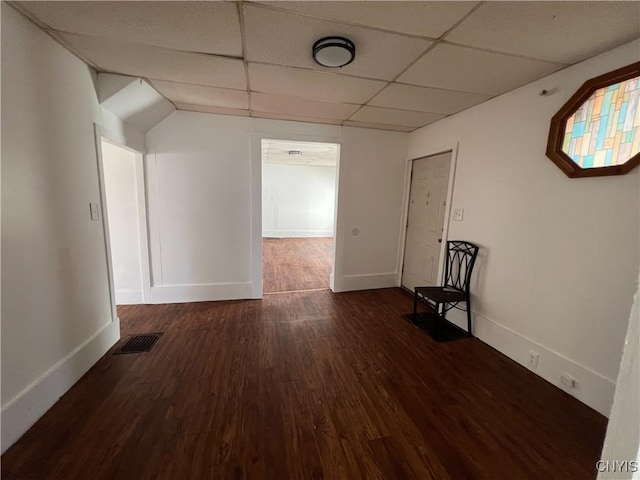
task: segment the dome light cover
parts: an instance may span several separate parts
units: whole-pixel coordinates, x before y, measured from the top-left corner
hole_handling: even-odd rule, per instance
[[[315,42],[313,46],[313,58],[319,65],[331,68],[339,68],[349,64],[355,59],[355,46],[353,42],[345,38],[336,36],[334,37],[325,37]]]

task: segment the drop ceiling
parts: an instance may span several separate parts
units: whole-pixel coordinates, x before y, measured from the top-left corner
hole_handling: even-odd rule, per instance
[[[98,71],[142,77],[180,110],[324,123],[409,132],[571,65],[640,37],[640,2],[556,2],[552,1],[532,2],[400,2],[328,1],[240,2],[108,2],[28,2],[11,3],[57,40]],[[328,69],[312,62],[311,47],[318,38],[331,35],[346,36],[356,44],[356,61],[340,69]]]

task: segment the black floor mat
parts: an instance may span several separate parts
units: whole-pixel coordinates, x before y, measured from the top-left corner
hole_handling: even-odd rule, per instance
[[[430,334],[432,338],[439,342],[445,342],[458,340],[466,338],[470,338],[465,330],[462,329],[448,321],[442,322],[441,320],[438,325],[438,337],[434,339],[434,329],[436,318],[433,313],[421,312],[423,313],[418,313],[415,323],[414,322],[413,313],[403,314],[402,316],[417,327],[425,331]]]

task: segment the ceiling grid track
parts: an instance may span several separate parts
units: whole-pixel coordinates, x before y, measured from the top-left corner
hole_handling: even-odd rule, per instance
[[[462,1],[438,2],[262,2],[243,0],[224,2],[67,2],[14,1],[6,2],[97,72],[141,78],[179,110],[276,119],[409,132],[459,112],[603,52],[640,38],[640,2],[517,2]],[[319,39],[334,36],[343,37],[355,43],[355,60],[342,68],[324,68],[312,62],[312,45]],[[606,31],[596,27],[607,23]]]
[[[440,44],[447,34],[459,25],[472,14],[482,6],[486,2],[482,1],[476,4],[469,12],[451,27],[444,32],[439,38],[434,40],[432,44],[430,45],[408,65],[402,70],[379,91],[370,98],[355,111],[346,121],[350,121],[353,116],[366,106],[370,106],[369,103],[385,89],[393,83],[397,83],[397,79],[414,65],[428,53],[433,50],[436,46]],[[435,111],[430,113],[436,113]]]
[[[238,0],[236,4],[238,12],[240,29],[241,43],[242,58],[244,66],[245,76],[246,79],[247,103],[249,113],[251,116],[252,108],[252,104],[251,99],[252,91],[250,81],[247,57],[246,48],[245,21],[244,23],[244,19],[243,4],[242,0]]]

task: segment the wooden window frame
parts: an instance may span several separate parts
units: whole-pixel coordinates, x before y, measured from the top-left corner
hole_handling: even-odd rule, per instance
[[[627,66],[591,79],[585,82],[551,119],[546,155],[552,161],[570,178],[618,175],[624,175],[640,164],[640,153],[634,154],[625,164],[592,168],[582,168],[571,159],[562,149],[567,120],[575,113],[596,90],[640,76],[640,61]]]

